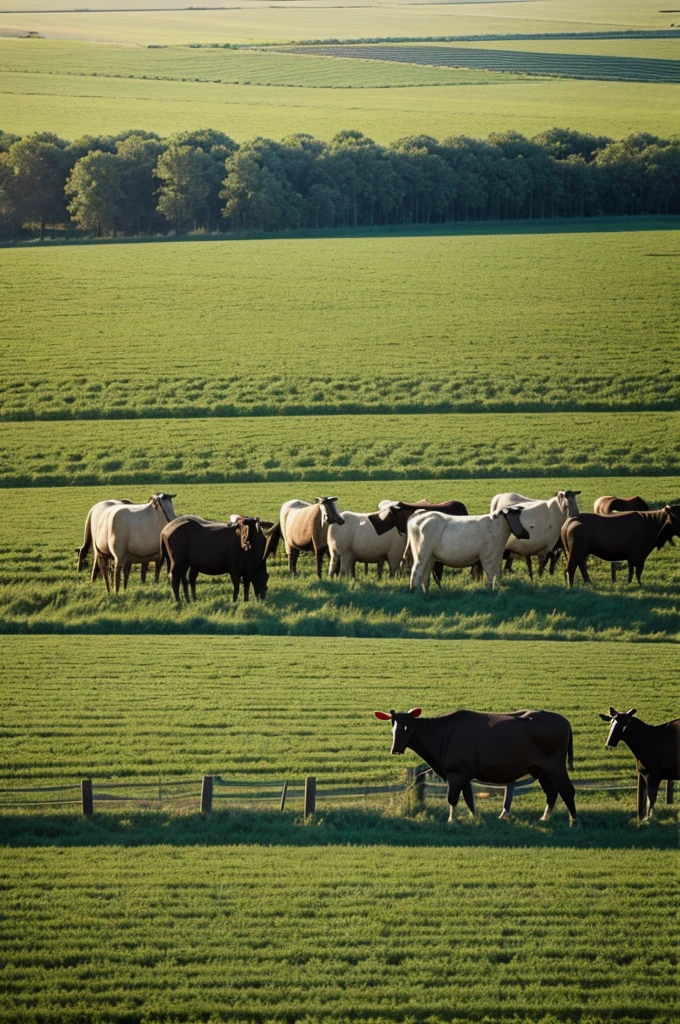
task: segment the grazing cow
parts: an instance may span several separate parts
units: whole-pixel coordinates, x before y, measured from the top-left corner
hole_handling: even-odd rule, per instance
[[[563,490],[557,492],[554,497],[546,501],[532,499],[515,492],[508,492],[497,494],[490,503],[490,512],[506,507],[520,505],[524,508],[533,507],[534,515],[530,526],[525,522],[530,533],[530,541],[520,541],[515,538],[511,538],[505,553],[505,569],[511,571],[513,555],[517,554],[525,557],[530,578],[533,579],[532,555],[537,555],[539,564],[539,576],[543,575],[545,567],[548,562],[550,575],[554,575],[554,569],[562,551],[560,532],[562,525],[568,516],[578,515],[579,511],[576,498],[582,491]]]
[[[680,718],[654,727],[635,717],[636,708],[623,713],[610,706],[609,715],[600,714],[601,720],[611,723],[606,743],[606,748],[615,748],[622,739],[635,756],[638,775],[638,818],[652,817],[659,787],[662,780],[680,780]]]
[[[528,774],[536,778],[546,794],[547,804],[541,820],[547,821],[559,794],[568,808],[571,825],[576,819],[573,785],[565,767],[573,768],[573,743],[571,726],[567,719],[553,712],[529,710],[507,714],[493,714],[464,710],[432,718],[421,718],[421,709],[417,708],[405,713],[375,711],[378,719],[391,721],[393,733],[392,754],[403,754],[408,746],[448,783],[449,822],[453,821],[460,794],[473,779],[496,785],[509,785]]]
[[[297,562],[301,551],[315,551],[317,576],[321,579],[323,555],[328,549],[328,541],[327,534],[329,525],[334,524],[342,526],[344,521],[336,506],[337,497],[317,497],[315,504],[296,499],[284,503],[280,511],[280,526],[291,575],[297,576]]]
[[[77,571],[81,571],[87,567],[87,556],[93,542],[92,537],[100,532],[100,524],[109,508],[115,505],[133,505],[132,501],[128,499],[108,499],[96,503],[89,511],[86,519],[83,542],[82,546],[75,549],[78,556]],[[110,590],[108,568],[109,556],[99,555],[93,552],[93,563],[91,577],[91,582],[95,582],[98,575],[102,575],[107,591]],[[141,565],[141,580],[145,581],[149,563],[144,561]],[[128,565],[125,571],[125,585],[126,587],[132,565]],[[156,561],[156,582],[158,582],[160,567],[160,563]]]
[[[196,580],[199,573],[212,576],[230,575],[233,586],[233,602],[237,601],[241,582],[243,586],[244,601],[248,602],[251,583],[258,600],[266,597],[268,576],[266,562],[269,555],[275,554],[280,536],[280,527],[278,523],[266,531],[256,517],[240,517],[229,523],[205,521],[195,517],[179,517],[165,526],[161,534],[161,546],[170,566],[169,577],[177,604],[181,604],[179,589],[182,583],[185,601],[189,603],[189,586],[194,602],[196,598]]]
[[[649,511],[650,507],[644,499],[639,496],[627,498],[621,498],[613,496],[602,496],[595,500],[594,505],[594,513],[601,515],[610,515],[617,512],[636,511]],[[611,575],[612,583],[616,583],[617,562],[611,561]]]
[[[406,538],[394,528],[378,536],[368,519],[368,514],[343,511],[342,516],[344,525],[330,524],[327,533],[330,562],[329,574],[355,575],[355,562],[377,563],[380,578],[386,561],[392,578],[399,569],[404,553]]]
[[[632,581],[634,571],[639,584],[646,559],[655,548],[659,549],[673,537],[680,535],[680,505],[667,505],[658,511],[616,513],[608,516],[586,513],[567,519],[561,531],[561,537],[567,559],[567,574],[571,588],[576,570],[580,569],[584,582],[590,583],[586,562],[589,554],[610,562],[628,562],[628,583]]]
[[[529,535],[520,519],[521,508],[503,508],[491,514],[480,516],[451,516],[429,511],[418,513],[408,520],[408,540],[414,559],[410,582],[410,590],[421,588],[424,592],[428,591],[430,574],[436,562],[459,568],[473,566],[479,561],[491,587],[500,573],[503,553],[512,534],[521,539],[528,539]]]
[[[98,533],[93,536],[94,547],[99,557],[112,557],[114,565],[114,592],[119,593],[121,573],[133,564],[161,560],[160,535],[164,526],[176,518],[172,502],[175,495],[160,493],[152,495],[145,505],[123,505],[113,506],[105,511]]]

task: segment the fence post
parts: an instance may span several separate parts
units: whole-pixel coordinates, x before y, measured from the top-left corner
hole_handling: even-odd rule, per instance
[[[666,783],[666,804],[673,804],[674,798],[674,779],[668,779]]]
[[[304,817],[312,816],[315,812],[316,790],[316,777],[310,776],[305,778],[304,801]]]
[[[280,806],[280,811],[284,811],[286,801],[288,784],[287,781],[284,781],[282,788]]]
[[[640,774],[637,775],[637,814],[638,820],[642,820],[646,817],[647,809],[647,786],[644,777]]]
[[[203,776],[202,783],[200,805],[200,813],[204,816],[208,815],[212,810],[213,788],[213,776]]]
[[[92,783],[92,779],[82,779],[81,785],[82,812],[84,816],[92,816],[94,812],[94,807]]]

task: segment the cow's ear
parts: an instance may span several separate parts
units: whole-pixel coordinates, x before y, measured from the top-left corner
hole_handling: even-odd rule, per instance
[[[422,712],[422,708],[413,708],[408,712],[413,718],[417,718],[421,716]]]
[[[375,717],[381,720],[390,720],[391,718],[390,714],[382,711],[374,711]]]
[[[610,722],[613,716],[601,713],[600,712],[599,716],[602,721],[606,722]]]
[[[610,707],[609,710],[610,715],[612,718],[618,715],[619,714],[614,707]]]
[[[634,716],[636,713],[637,708],[633,708],[626,712],[627,717],[628,716]]]

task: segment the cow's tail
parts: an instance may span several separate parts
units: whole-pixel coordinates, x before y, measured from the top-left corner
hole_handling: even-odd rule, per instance
[[[570,724],[569,726],[569,732],[567,754],[567,765],[569,770],[573,770],[574,765],[573,760],[573,733]]]
[[[78,550],[78,558],[77,569],[80,573],[87,565],[87,555],[92,544],[91,519],[91,509],[87,516],[84,531],[83,545]]]

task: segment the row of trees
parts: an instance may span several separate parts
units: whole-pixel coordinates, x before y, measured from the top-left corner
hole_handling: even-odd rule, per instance
[[[555,127],[529,140],[517,132],[490,135],[485,141],[455,136],[440,142],[428,136],[410,136],[383,147],[357,131],[342,131],[329,144],[302,133],[277,142],[259,137],[239,145],[223,133],[211,129],[181,133],[165,140],[150,132],[130,131],[115,137],[85,137],[70,143],[48,132],[20,138],[0,131],[0,233],[13,239],[21,229],[43,233],[48,225],[95,234],[144,234],[206,230],[273,231],[301,228],[333,228],[491,219],[565,217],[680,212],[680,137],[668,140],[639,132],[619,141]]]

